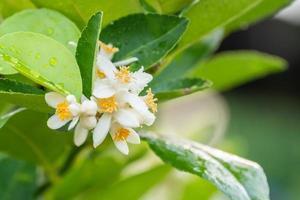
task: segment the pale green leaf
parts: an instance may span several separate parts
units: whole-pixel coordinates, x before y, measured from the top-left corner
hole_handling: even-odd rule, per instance
[[[45,36],[37,33],[25,32],[17,32],[4,35],[0,39],[0,54],[2,54],[1,58],[12,66],[16,70],[25,76],[39,84],[40,84],[51,90],[65,94],[72,94],[79,98],[81,97],[82,91],[82,83],[79,69],[75,58],[67,48],[60,43],[51,38]]]
[[[230,154],[202,145],[194,143],[190,141],[178,141],[162,138],[152,135],[147,135],[143,134],[142,137],[150,146],[155,153],[165,162],[180,170],[194,174],[209,181],[231,198],[233,200],[269,200],[269,189],[265,175],[261,167],[257,164]]]
[[[152,7],[156,12],[164,14],[170,14],[178,12],[185,8],[193,2],[193,0],[144,0],[144,3],[148,4],[148,6]]]
[[[1,0],[0,3],[0,20],[1,22],[1,18],[5,18],[8,17],[13,14],[22,10],[26,9],[30,9],[34,8],[34,6],[31,2],[30,0]]]
[[[188,21],[184,18],[172,16],[153,14],[135,14],[120,19],[109,25],[102,31],[100,39],[106,43],[111,43],[121,50],[114,56],[114,60],[116,61],[130,57],[136,57],[139,59],[138,63],[146,68],[146,69],[158,62],[174,47],[187,27]]]
[[[56,10],[62,13],[74,21],[80,28],[84,27],[92,15],[97,12],[102,11],[104,14],[103,25],[106,25],[112,21],[129,14],[142,12],[143,10],[142,6],[140,5],[139,0],[115,0],[111,1],[107,0],[63,0],[65,1],[57,0],[46,1],[44,0],[31,0],[36,6],[48,8]]]
[[[99,12],[94,15],[93,15],[89,21],[87,26],[83,31],[81,36],[78,42],[76,53],[76,59],[78,64],[80,68],[81,76],[82,77],[83,93],[88,98],[93,95],[92,94],[93,85],[96,71],[95,68],[95,64],[97,53],[99,50],[98,40],[100,35],[102,19],[102,12]]]
[[[225,52],[218,54],[214,57],[207,61],[198,65],[193,72],[190,73],[190,77],[199,77],[207,79],[213,81],[213,87],[219,90],[227,90],[245,83],[254,79],[260,78],[270,74],[283,71],[287,65],[286,61],[281,58],[262,53],[257,52],[253,51],[233,51],[229,52]]]

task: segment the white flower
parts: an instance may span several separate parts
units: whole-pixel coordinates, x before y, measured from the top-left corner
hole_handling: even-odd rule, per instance
[[[127,142],[134,144],[140,144],[140,138],[139,136],[134,129],[130,128],[126,128],[117,123],[113,123],[111,127],[111,129],[110,134],[115,145],[119,151],[126,155],[128,155],[129,151],[128,147]]]
[[[80,105],[81,104],[77,103],[76,98],[72,95],[67,95],[69,96],[65,97],[62,95],[55,92],[50,92],[45,95],[45,100],[47,104],[51,107],[56,109],[55,114],[48,119],[47,123],[48,127],[52,129],[58,129],[62,127],[71,121],[70,126],[71,127],[78,122],[79,118],[80,110]]]
[[[90,130],[94,129],[97,123],[96,115],[97,113],[97,109],[98,109],[97,105],[94,101],[84,98],[84,99],[81,105],[81,110],[79,119],[79,123],[77,125],[75,129],[74,138],[74,142],[76,146],[80,146],[81,145],[86,141],[88,134]]]
[[[99,54],[103,57],[108,58],[106,59],[110,60],[112,59],[114,54],[119,51],[119,49],[115,47],[114,48],[112,44],[106,44],[100,41],[99,42],[100,50]]]
[[[151,82],[153,78],[152,75],[144,72],[144,67],[142,67],[137,71],[132,73],[132,80],[130,84],[129,88],[131,91],[132,92],[138,94]]]
[[[130,93],[126,91],[121,91],[114,94],[116,95],[107,98],[95,98],[98,104],[99,112],[103,113],[99,120],[93,133],[93,137],[94,147],[96,147],[102,143],[107,135],[113,122],[116,122],[120,124],[125,127],[131,128],[135,128],[140,127],[143,123],[149,126],[153,124],[155,118],[154,114],[149,111],[147,106],[145,102],[138,96],[134,94]]]

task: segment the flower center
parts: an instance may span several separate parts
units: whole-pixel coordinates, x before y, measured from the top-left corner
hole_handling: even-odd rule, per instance
[[[145,102],[147,105],[152,111],[153,112],[157,112],[157,103],[156,103],[158,99],[156,98],[154,98],[154,94],[152,92],[151,88],[147,90],[147,94],[145,98]]]
[[[131,132],[127,129],[123,128],[119,128],[116,133],[113,139],[116,141],[123,141],[127,139],[130,133]]]
[[[98,104],[102,113],[103,112],[111,113],[117,110],[117,105],[119,104],[117,104],[115,96],[111,96],[113,97],[105,98],[98,99]]]
[[[69,109],[69,103],[66,101],[63,102],[58,104],[56,110],[56,114],[59,118],[59,119],[63,121],[68,119],[72,118],[72,114]]]
[[[105,52],[110,53],[115,53],[119,51],[119,49],[115,47],[113,47],[113,46],[109,44],[110,45],[107,45],[104,43],[100,41],[99,40],[99,44],[102,49],[104,49]]]
[[[106,76],[103,71],[102,71],[98,69],[97,68],[96,73],[97,77],[101,79],[105,78]]]
[[[117,79],[121,82],[126,84],[130,82],[131,81],[130,70],[129,72],[129,67],[123,66],[115,73]]]

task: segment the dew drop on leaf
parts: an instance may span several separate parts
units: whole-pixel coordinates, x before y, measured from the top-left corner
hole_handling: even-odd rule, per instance
[[[53,57],[49,59],[49,65],[51,66],[55,66],[57,63],[57,59]]]
[[[47,31],[48,35],[53,35],[54,31],[54,29],[52,28],[48,28]]]
[[[35,59],[39,59],[41,57],[40,53],[36,53],[35,55]]]

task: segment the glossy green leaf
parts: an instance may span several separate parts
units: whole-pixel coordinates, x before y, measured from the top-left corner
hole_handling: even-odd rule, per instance
[[[80,32],[74,23],[67,18],[61,14],[55,11],[47,9],[36,9],[32,10],[27,10],[18,13],[8,18],[1,23],[0,28],[0,36],[9,33],[23,31],[33,32],[42,34],[52,38],[63,44],[75,54],[76,48],[68,43],[73,42],[77,43],[80,36]]]
[[[176,79],[181,79],[185,77],[190,71],[192,71],[195,66],[201,62],[202,62],[217,49],[223,37],[223,31],[217,31],[206,38],[202,41],[192,46],[180,54],[176,56],[174,60],[161,70],[155,74],[153,81],[150,83],[154,85],[162,83],[163,82],[167,82]]]
[[[13,116],[5,125],[0,131],[0,151],[4,152],[8,154],[13,157],[31,162],[42,165],[51,179],[56,180],[58,175],[56,175],[59,162],[61,158],[66,152],[69,148],[72,141],[70,134],[66,134],[59,132],[50,130],[47,126],[47,120],[49,116],[38,112],[29,111],[25,111]]]
[[[104,26],[112,21],[129,14],[142,12],[143,10],[142,6],[140,5],[139,0],[126,0],[128,1],[120,0],[115,0],[111,1],[105,0],[63,0],[65,1],[57,0],[46,1],[44,0],[31,0],[36,6],[48,8],[56,10],[62,13],[74,21],[80,28],[84,27],[92,15],[97,12],[102,11],[105,15],[103,22]]]
[[[1,0],[0,3],[0,20],[1,22],[1,18],[5,18],[8,17],[13,14],[22,10],[26,9],[30,9],[34,8],[34,6],[30,0]]]
[[[100,39],[106,43],[111,43],[121,50],[114,56],[114,60],[119,60],[131,57],[137,57],[139,60],[139,64],[143,65],[146,69],[158,62],[174,47],[187,27],[188,21],[184,18],[172,16],[153,14],[135,14],[120,19],[109,25],[102,31]]]
[[[277,7],[272,5],[276,3],[264,3],[271,0],[241,0],[237,1],[227,0],[201,0],[185,12],[184,16],[190,20],[190,24],[184,36],[178,45],[177,51],[173,55],[173,56],[197,42],[213,32],[214,30],[223,28],[225,29],[230,26],[237,28],[242,25],[244,26],[256,20],[258,20],[275,11],[280,7],[284,6],[287,0],[282,0],[276,1]]]
[[[8,200],[12,199],[17,200],[30,200],[34,198],[34,193],[37,186],[37,170],[35,166],[26,162],[13,159],[5,155],[0,154],[0,199],[4,200]]]
[[[44,95],[44,91],[34,87],[30,85],[25,84],[15,81],[7,79],[0,79],[0,97],[3,102],[9,102],[9,103],[28,108],[33,110],[45,112],[51,111],[49,106],[45,103]]]
[[[81,97],[82,91],[82,83],[79,68],[74,57],[69,50],[60,43],[51,38],[45,36],[37,33],[25,32],[17,32],[4,35],[0,39],[0,54],[2,54],[1,58],[12,66],[16,70],[25,76],[51,90],[65,94],[72,94],[79,98]]]
[[[286,61],[281,58],[274,56],[253,51],[233,51],[231,52],[227,52],[221,53],[212,58],[206,62],[200,64],[196,67],[194,71],[190,73],[190,77],[199,77],[207,79],[213,81],[213,87],[219,90],[227,90],[257,78],[263,77],[269,74],[283,71],[287,65]]]
[[[211,82],[201,79],[196,78],[194,79],[181,79],[168,81],[159,83],[155,85],[149,85],[152,89],[152,91],[155,95],[160,101],[174,98],[194,93],[195,92],[209,88],[211,86]]]
[[[209,181],[231,198],[233,200],[269,200],[269,189],[265,175],[261,167],[257,164],[230,154],[202,145],[187,141],[177,141],[169,140],[150,135],[142,135],[142,137],[150,146],[155,153],[165,162],[170,164],[176,168],[196,175]]]
[[[101,29],[102,17],[102,12],[99,12],[94,15],[93,15],[89,21],[87,26],[83,31],[81,36],[78,42],[76,53],[76,57],[78,65],[79,65],[82,79],[83,90],[83,94],[87,97],[89,98],[92,94],[95,72],[95,67],[94,69],[97,53],[99,49],[98,41],[99,39]]]
[[[156,12],[164,14],[170,14],[175,13],[180,11],[189,5],[194,1],[192,0],[144,0],[145,2],[146,3],[154,9],[156,10]]]
[[[0,116],[0,129],[7,123],[10,118],[16,114],[25,110],[25,108],[19,108],[15,109],[1,115]]]

